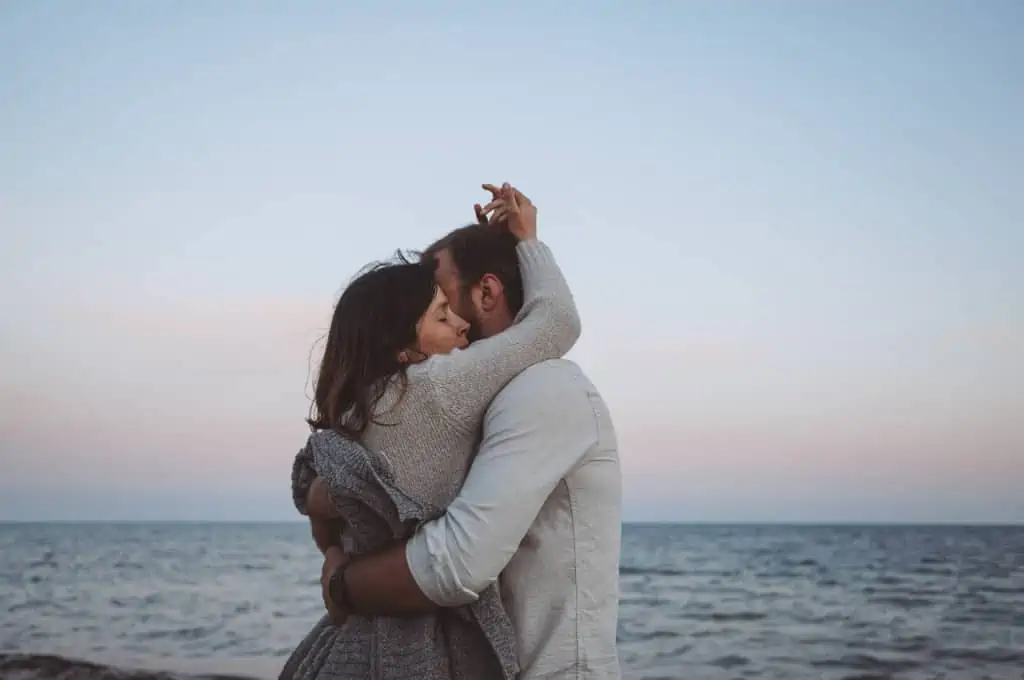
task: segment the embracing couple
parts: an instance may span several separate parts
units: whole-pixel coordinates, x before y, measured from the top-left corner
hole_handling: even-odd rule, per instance
[[[576,343],[582,329],[572,295],[551,251],[537,237],[537,210],[525,195],[507,184],[484,186],[493,200],[476,210],[478,224],[457,229],[430,246],[419,259],[378,265],[353,280],[337,303],[326,342],[309,423],[314,431],[294,462],[291,487],[297,508],[310,518],[314,539],[324,555],[321,583],[327,612],[287,661],[280,677],[299,680],[356,678],[432,680],[510,678],[597,679],[620,678],[616,644],[621,516],[621,477],[615,432],[605,402],[577,365],[562,358]]]

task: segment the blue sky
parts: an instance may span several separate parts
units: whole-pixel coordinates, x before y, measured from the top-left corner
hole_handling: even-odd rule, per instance
[[[290,459],[304,440],[310,358],[339,290],[361,266],[400,247],[416,248],[470,219],[480,182],[514,181],[539,204],[541,236],[554,248],[576,294],[586,330],[572,356],[590,373],[612,406],[621,441],[628,520],[1024,521],[1024,212],[1020,197],[1024,188],[1024,8],[1017,2],[529,3],[516,5],[301,2],[23,2],[0,5],[0,221],[6,246],[0,254],[0,457],[0,519],[64,518],[283,519],[294,517],[287,490]]]

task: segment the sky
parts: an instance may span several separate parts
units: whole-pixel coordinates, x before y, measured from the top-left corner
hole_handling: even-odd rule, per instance
[[[402,248],[416,248],[471,220],[482,182],[513,182],[538,205],[540,236],[553,248],[576,295],[585,333],[571,355],[590,375],[612,408],[620,443],[626,521],[1024,522],[1024,6],[1014,0],[693,2],[374,3],[242,1],[12,0],[0,8],[0,520],[286,520],[298,518],[289,493],[291,461],[306,439],[311,371],[336,297],[360,267]]]

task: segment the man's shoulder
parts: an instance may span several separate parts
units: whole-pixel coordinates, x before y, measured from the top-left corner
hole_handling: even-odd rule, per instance
[[[582,382],[589,385],[589,380],[580,366],[572,360],[560,358],[540,362],[526,369],[510,381],[509,386],[516,383],[532,383],[550,380],[572,384]]]
[[[554,392],[563,395],[578,394],[583,397],[595,389],[579,365],[569,359],[552,359],[535,364],[523,371],[510,381],[498,396],[507,398],[522,395]]]
[[[603,401],[594,386],[579,365],[567,359],[556,359],[538,363],[523,371],[508,383],[491,402],[486,414],[488,423],[496,418],[504,418],[516,421],[525,420],[538,424],[546,422],[564,425],[570,422],[592,418],[596,405],[603,405]]]
[[[544,443],[535,447],[538,452],[549,451],[553,445],[566,455],[581,456],[599,437],[598,409],[600,397],[580,367],[571,360],[559,359],[538,363],[523,371],[505,386],[492,401],[485,414],[484,425],[485,438],[490,434],[514,431],[542,438]]]

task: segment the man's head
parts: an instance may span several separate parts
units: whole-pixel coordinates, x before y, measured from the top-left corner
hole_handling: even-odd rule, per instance
[[[469,341],[492,336],[503,331],[510,326],[523,305],[523,290],[516,249],[518,239],[503,225],[483,225],[473,224],[453,231],[424,250],[423,257],[437,259],[436,278],[438,285],[447,296],[452,310],[470,324]]]

